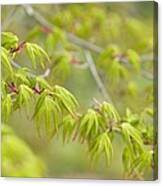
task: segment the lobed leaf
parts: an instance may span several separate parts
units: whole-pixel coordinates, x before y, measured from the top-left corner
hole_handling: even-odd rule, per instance
[[[137,52],[131,49],[130,48],[127,52],[128,58],[129,63],[131,63],[137,72],[138,71],[140,70],[140,59],[137,53],[135,53]]]
[[[14,34],[10,32],[2,32],[1,35],[1,46],[8,50],[13,49],[11,48],[16,48],[18,44],[18,37]]]
[[[47,61],[50,62],[50,60],[47,54],[39,45],[31,43],[26,43],[26,45],[27,53],[31,60],[33,67],[36,68],[38,62],[40,64],[43,69],[45,66],[45,64]]]
[[[69,91],[64,88],[60,86],[56,85],[54,89],[55,95],[58,100],[58,102],[60,102],[65,109],[71,114],[74,115],[74,112],[76,108],[78,105],[78,103],[76,99]]]
[[[10,61],[9,53],[5,48],[1,47],[1,58],[2,64],[7,74],[7,75],[12,76],[13,75],[13,71]]]
[[[105,156],[108,166],[110,165],[110,162],[112,158],[113,154],[113,150],[111,141],[107,132],[103,132],[105,133],[100,134],[93,142],[90,147],[90,152],[92,159],[93,162],[95,162],[99,157],[103,152],[105,155]]]
[[[116,122],[119,122],[120,121],[120,117],[117,111],[113,105],[109,103],[105,102],[102,103],[104,104],[101,104],[100,108],[101,112],[106,118],[111,119]]]
[[[53,134],[58,131],[59,118],[60,116],[61,110],[57,102],[54,101],[52,96],[49,95],[45,92],[41,94],[37,102],[35,107],[35,111],[33,115],[33,117],[36,121],[37,127],[38,132],[40,133],[40,126],[42,122],[44,122],[46,130],[47,136],[48,134],[51,138]]]
[[[67,141],[68,142],[71,138],[74,131],[76,125],[74,124],[76,124],[74,118],[73,119],[71,115],[66,115],[63,120],[62,123],[62,130],[63,138],[63,142]]]
[[[19,87],[18,91],[18,95],[16,101],[16,102],[20,108],[22,105],[26,105],[29,104],[30,99],[31,101],[31,97],[33,94],[33,90],[26,85],[25,84],[21,84]]]
[[[100,119],[101,119],[98,113],[92,109],[88,109],[87,113],[83,116],[80,123],[79,127],[78,131],[79,129],[80,138],[85,139],[89,139],[89,140],[96,137],[99,133],[101,130],[101,126],[102,124]]]
[[[141,134],[138,129],[134,128],[130,123],[125,123],[127,122],[123,123],[122,122],[121,129],[122,127],[122,132],[124,136],[124,137],[128,144],[130,148],[130,150],[133,150],[133,143],[132,141],[133,139],[134,141],[134,142],[138,144],[141,149],[143,149],[143,142],[141,136]],[[131,141],[131,137],[132,139]]]
[[[8,119],[11,113],[13,105],[11,96],[12,95],[8,94],[7,95],[3,97],[2,102],[2,117],[4,122],[6,122]]]
[[[151,150],[144,150],[146,151],[142,151],[144,152],[134,160],[131,166],[130,174],[134,172],[138,173],[139,174],[143,173],[144,172],[146,171],[144,170],[151,168],[152,163],[153,159],[153,151]]]

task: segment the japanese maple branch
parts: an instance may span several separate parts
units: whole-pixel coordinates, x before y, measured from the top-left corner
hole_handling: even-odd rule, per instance
[[[77,45],[85,49],[88,49],[93,51],[97,53],[101,53],[103,50],[103,48],[94,44],[90,42],[80,38],[80,37],[77,36],[72,33],[64,31],[64,32],[66,35],[68,39],[68,40]],[[52,29],[55,25],[52,24],[48,21],[41,15],[29,5],[21,5],[24,9],[26,14],[29,16],[33,17],[39,24],[49,29],[49,30],[53,30]],[[143,61],[153,60],[152,59],[152,55],[142,55],[141,57]]]
[[[66,32],[64,31],[69,41],[85,49],[91,50],[97,53],[101,53],[103,50],[104,49],[100,47],[85,40],[80,38],[73,34],[69,32]],[[33,17],[39,24],[50,30],[54,27],[54,25],[47,21],[45,18],[32,8],[32,6],[28,5],[22,5],[24,9],[26,14],[29,16]],[[143,76],[148,79],[153,79],[153,77],[150,73],[143,70],[142,73]],[[141,55],[141,60],[145,61],[152,60],[152,56],[150,55],[143,55],[142,57]],[[125,63],[126,65],[126,61],[121,61]]]
[[[78,45],[83,48],[90,49],[88,50],[93,50],[95,52],[99,53],[103,50],[102,48],[95,45],[74,35],[72,33],[66,32],[64,30],[64,32],[66,35],[68,39],[69,40],[74,43]],[[33,17],[37,22],[50,30],[54,27],[54,25],[50,23],[42,16],[37,12],[29,5],[22,5],[27,15]]]

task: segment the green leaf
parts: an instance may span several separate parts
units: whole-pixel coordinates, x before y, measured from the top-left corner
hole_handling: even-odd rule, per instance
[[[131,150],[133,150],[133,142],[131,141],[133,140],[138,144],[141,149],[143,149],[143,142],[141,136],[141,134],[138,129],[134,128],[130,123],[125,123],[127,122],[123,123],[122,122],[121,128],[122,126],[122,132],[124,136],[124,137],[128,144]],[[132,138],[132,140],[130,139]]]
[[[56,51],[57,47],[58,47],[60,50],[62,46],[63,48],[67,42],[65,35],[63,31],[63,30],[58,27],[55,26],[55,27],[51,33],[49,34],[48,35],[46,39],[45,44],[47,51],[51,53],[54,53],[54,48]]]
[[[17,84],[23,84],[30,85],[30,83],[28,75],[29,71],[28,68],[24,68],[26,67],[18,69],[16,73],[14,74],[15,78],[16,85]]]
[[[1,58],[2,64],[4,68],[6,73],[7,73],[7,75],[11,77],[13,74],[13,70],[10,62],[10,58],[9,53],[5,48],[1,47]]]
[[[2,102],[2,117],[4,122],[8,122],[7,121],[11,113],[13,105],[11,96],[12,95],[8,94],[7,95],[3,97]]]
[[[126,68],[125,66],[124,68],[124,65],[120,63],[121,62],[117,59],[115,59],[110,63],[108,71],[108,76],[109,78],[112,83],[115,83],[120,82],[118,81],[122,78],[127,78],[128,76],[128,72]]]
[[[135,96],[138,94],[138,88],[136,83],[132,81],[131,81],[128,83],[127,92],[130,94],[128,95]]]
[[[132,157],[131,152],[129,148],[125,147],[123,151],[122,157],[123,165],[124,169],[126,173],[129,173],[131,166],[132,161]]]
[[[139,124],[139,115],[132,113],[130,109],[128,107],[126,110],[126,115],[124,119],[126,120],[124,121],[126,121],[132,125],[136,126],[137,125]]]
[[[92,109],[88,109],[87,113],[82,117],[79,128],[78,131],[79,129],[80,138],[84,139],[88,139],[89,140],[97,136],[101,130],[102,126],[102,123],[101,123],[99,114]]]
[[[1,37],[1,43],[2,47],[3,47],[8,50],[13,49],[11,48],[16,48],[18,44],[18,37],[14,34],[10,32],[2,32]]]
[[[149,116],[153,117],[154,113],[154,112],[153,108],[146,108],[145,111]]]
[[[146,169],[150,169],[151,167],[151,166],[153,159],[153,152],[152,150],[148,151],[150,150],[144,150],[146,151],[142,151],[144,152],[134,160],[131,166],[131,173],[134,171],[139,174],[143,173],[143,171],[144,173]]]
[[[19,86],[17,100],[16,98],[16,102],[20,108],[22,105],[28,105],[31,99],[31,97],[33,94],[33,90],[26,85],[24,84],[23,84]]]
[[[113,156],[113,150],[111,141],[107,132],[103,132],[105,133],[100,134],[92,143],[89,148],[91,156],[91,160],[94,162],[98,159],[101,154],[104,153],[105,155],[105,156],[108,166],[110,165],[110,162]]]
[[[45,166],[41,159],[35,155],[27,144],[20,138],[15,134],[11,127],[7,126],[8,125],[3,125],[2,129],[3,139],[1,144],[2,150],[2,154],[3,163],[1,164],[3,171],[3,176],[23,177],[40,177],[44,176],[45,168]],[[20,166],[17,165],[19,164]]]
[[[7,84],[5,81],[1,80],[1,92],[2,98],[7,95],[7,87],[8,89]]]
[[[73,133],[76,125],[74,124],[76,124],[74,118],[73,119],[71,115],[66,115],[64,118],[62,123],[63,141],[64,143],[65,141],[68,142],[71,138]]]
[[[36,121],[38,133],[40,134],[40,125],[43,121],[44,122],[46,130],[47,135],[51,138],[58,130],[59,119],[61,111],[61,110],[57,102],[53,100],[53,97],[49,95],[45,92],[41,94],[37,102],[35,107],[35,111],[33,115],[33,117]]]
[[[139,71],[140,69],[140,60],[139,55],[136,53],[137,52],[131,49],[130,48],[127,52],[129,64],[130,62],[132,64],[136,71]]]
[[[48,89],[52,89],[52,88],[49,84],[44,78],[37,76],[36,79],[36,83],[38,83],[39,84],[41,88]]]
[[[62,80],[62,81],[66,79],[70,73],[71,69],[71,67],[70,63],[71,57],[69,53],[64,52],[55,59],[56,65],[54,67],[53,72],[55,75],[55,79],[58,78],[56,79]]]
[[[104,114],[105,117],[112,120],[116,122],[119,122],[120,121],[120,117],[117,111],[113,105],[109,103],[105,102],[104,101],[102,105],[101,103],[100,109],[102,114]]]
[[[74,111],[75,111],[78,105],[78,103],[76,99],[69,91],[64,88],[60,86],[56,85],[54,89],[55,95],[58,100],[59,103],[60,101],[62,105],[70,114],[74,115]]]
[[[28,54],[31,60],[33,67],[36,68],[38,63],[39,64],[40,64],[42,68],[46,68],[45,67],[46,62],[50,62],[50,60],[47,54],[39,45],[31,43],[26,43],[27,54]]]

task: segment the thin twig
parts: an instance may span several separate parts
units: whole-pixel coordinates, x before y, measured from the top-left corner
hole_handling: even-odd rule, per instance
[[[106,89],[101,79],[100,78],[100,77],[96,69],[96,66],[95,65],[91,54],[90,51],[86,50],[85,49],[85,54],[86,60],[88,64],[90,70],[92,74],[92,75],[94,78],[100,91],[103,95],[105,99],[111,103],[113,103],[113,102]]]

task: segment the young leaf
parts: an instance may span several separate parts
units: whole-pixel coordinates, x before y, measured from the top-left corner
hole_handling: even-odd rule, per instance
[[[44,79],[41,77],[37,76],[36,79],[36,83],[38,83],[39,84],[41,88],[48,89],[52,89],[48,82]]]
[[[138,144],[141,149],[143,149],[143,142],[141,136],[141,135],[138,129],[134,128],[130,123],[126,123],[126,122],[121,125],[123,136],[124,134],[124,137],[128,144],[131,150],[133,149],[133,142],[131,141],[134,140],[134,142]],[[132,140],[130,139],[132,138]]]
[[[62,105],[70,114],[74,115],[74,112],[76,108],[78,105],[78,103],[76,99],[69,91],[64,88],[60,86],[56,85],[54,89],[55,94],[56,98],[56,100],[57,98],[59,103],[60,101]]]
[[[153,159],[153,151],[145,150],[140,156],[135,159],[131,166],[131,170],[130,173],[131,171],[130,175],[133,171],[139,174],[140,174],[144,172],[146,171],[144,170],[151,168],[152,163]]]
[[[9,76],[12,76],[13,75],[13,71],[10,61],[9,53],[5,48],[1,47],[1,58],[2,64],[5,70]]]
[[[128,72],[126,68],[125,66],[124,68],[124,65],[120,63],[121,62],[117,59],[115,59],[110,63],[108,71],[108,76],[111,81],[111,82],[115,83],[119,81],[121,79],[119,78],[124,78],[128,77]]]
[[[108,166],[110,165],[110,162],[112,158],[113,154],[113,150],[111,141],[107,132],[103,132],[105,133],[100,134],[93,142],[90,146],[90,151],[93,163],[94,162],[99,158],[99,157],[103,152],[105,155],[105,156]]]
[[[33,67],[36,68],[37,64],[40,64],[42,68],[44,68],[46,63],[46,62],[50,62],[50,60],[47,54],[39,45],[31,43],[26,43],[27,54],[28,54],[31,60]]]
[[[57,102],[54,101],[52,96],[46,94],[48,93],[44,92],[39,98],[37,102],[35,107],[35,111],[33,115],[36,121],[38,133],[40,134],[40,125],[43,121],[45,124],[46,132],[49,137],[52,137],[53,134],[58,131],[59,118],[60,116],[61,110]]]
[[[129,148],[125,147],[123,151],[122,156],[123,166],[126,173],[130,173],[129,172],[131,168],[132,158],[131,152]]]
[[[126,120],[124,121],[126,121],[132,125],[135,126],[139,123],[139,116],[136,114],[132,113],[130,109],[128,107],[126,110],[126,115],[124,119]]]
[[[22,68],[18,69],[16,73],[14,74],[15,78],[14,76],[16,84],[23,84],[30,85],[30,82],[28,76],[29,70],[26,68]]]
[[[29,104],[29,100],[30,102],[31,97],[33,94],[33,90],[26,85],[24,84],[23,84],[19,86],[17,100],[16,98],[16,102],[20,108],[22,105],[25,105]]]
[[[98,113],[96,112],[92,109],[88,109],[87,113],[82,117],[79,128],[80,138],[85,139],[89,139],[89,140],[96,137],[99,133],[101,129],[102,124],[100,120],[101,119]]]
[[[2,32],[1,37],[1,43],[2,47],[3,47],[8,50],[13,49],[11,48],[16,48],[18,43],[18,37],[14,34],[10,32]]]
[[[76,125],[74,124],[76,124],[74,118],[73,119],[71,115],[68,115],[64,117],[62,124],[62,128],[63,132],[62,130],[63,134],[63,142],[67,141],[68,142],[71,138],[74,131]]]
[[[131,96],[136,96],[138,93],[138,88],[136,83],[132,81],[131,80],[128,84],[127,91]]]
[[[6,122],[8,119],[11,113],[13,105],[11,96],[12,95],[8,94],[7,95],[3,97],[2,102],[2,117],[4,122]]]
[[[136,71],[139,71],[140,69],[140,59],[138,55],[134,50],[130,49],[127,51],[128,59],[128,61],[132,64]]]
[[[102,105],[101,103],[100,109],[102,114],[104,114],[105,117],[109,119],[116,121],[114,122],[119,122],[120,121],[120,117],[114,106],[112,104],[105,102],[104,101]]]

